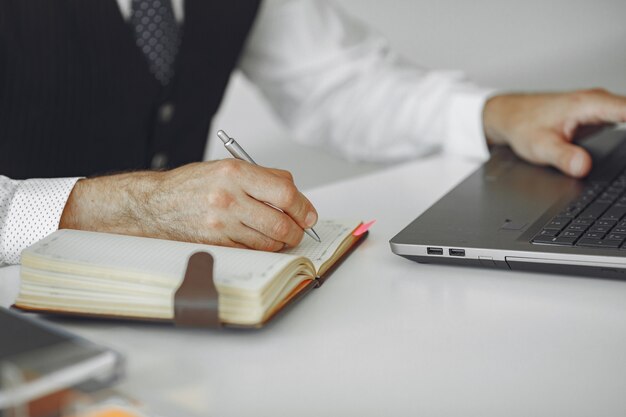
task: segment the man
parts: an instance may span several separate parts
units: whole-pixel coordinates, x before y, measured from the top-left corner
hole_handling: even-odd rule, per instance
[[[6,177],[0,177],[0,263],[18,263],[20,250],[59,227],[121,233],[275,251],[300,242],[304,229],[314,225],[318,216],[313,206],[296,188],[289,173],[233,160],[200,163],[212,114],[217,110],[231,71],[238,66],[261,90],[277,113],[299,140],[329,147],[352,158],[388,160],[418,156],[439,149],[482,157],[487,156],[487,144],[509,144],[520,156],[534,163],[554,166],[576,178],[588,174],[592,161],[585,151],[570,143],[574,129],[581,124],[626,121],[626,99],[601,90],[535,95],[511,94],[499,95],[465,81],[455,72],[427,71],[405,62],[390,52],[384,40],[322,0],[266,0],[261,6],[253,0],[206,1],[200,0],[59,0],[50,3],[33,0],[2,0],[0,4],[0,172]],[[266,202],[282,209],[284,214],[267,206]]]

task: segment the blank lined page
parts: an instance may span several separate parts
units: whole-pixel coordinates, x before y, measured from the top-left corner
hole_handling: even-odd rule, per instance
[[[301,243],[297,247],[282,251],[282,253],[308,257],[314,264],[317,271],[323,263],[332,257],[340,245],[352,232],[361,222],[353,220],[321,220],[313,227],[321,238],[321,243],[317,242],[306,234]]]
[[[67,268],[89,269],[91,275],[128,280],[167,287],[177,286],[183,278],[189,256],[197,251],[206,251],[214,255],[216,285],[229,286],[251,291],[260,291],[275,275],[289,264],[295,258],[283,254],[214,246],[110,234],[70,230],[59,230],[23,251],[22,259],[30,265],[39,258],[62,261],[66,263],[59,272],[70,272]]]

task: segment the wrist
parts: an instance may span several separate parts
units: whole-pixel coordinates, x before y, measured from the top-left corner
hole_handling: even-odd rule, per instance
[[[78,190],[83,182],[84,184],[85,179],[79,179],[75,184],[72,190],[69,195],[66,203],[62,212],[58,227],[60,229],[77,229],[78,219],[77,217],[79,208],[78,209],[77,199],[81,198],[77,196],[82,192]]]
[[[135,173],[121,174],[80,180],[75,185],[64,208],[58,228],[64,228],[135,235],[142,236],[151,234],[146,231],[150,223],[150,196],[159,184],[161,172],[137,172]]]
[[[485,102],[482,115],[484,132],[488,145],[499,145],[507,143],[506,137],[504,133],[506,130],[505,126],[507,113],[507,108],[510,95],[506,95],[497,95],[490,98]]]

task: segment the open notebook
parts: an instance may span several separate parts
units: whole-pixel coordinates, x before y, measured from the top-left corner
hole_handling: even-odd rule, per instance
[[[291,300],[318,285],[328,272],[365,234],[355,235],[354,231],[360,226],[360,221],[319,221],[315,228],[323,241],[319,243],[305,236],[299,246],[275,253],[129,236],[71,230],[59,230],[23,251],[21,259],[21,290],[15,306],[22,309],[74,314],[155,320],[174,320],[174,294],[182,282],[190,256],[199,251],[209,252],[214,258],[213,280],[219,296],[219,321],[223,324],[258,327],[265,323]]]

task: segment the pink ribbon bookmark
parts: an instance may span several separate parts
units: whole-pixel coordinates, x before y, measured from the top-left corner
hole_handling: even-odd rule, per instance
[[[365,223],[361,225],[353,232],[353,236],[357,237],[360,236],[369,230],[372,225],[376,222],[376,220],[372,220],[372,221]]]

